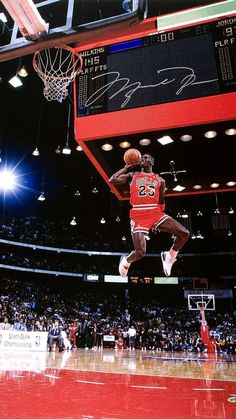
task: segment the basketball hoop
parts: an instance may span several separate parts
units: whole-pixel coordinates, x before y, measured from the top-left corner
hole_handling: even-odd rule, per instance
[[[56,100],[61,103],[68,96],[68,86],[75,78],[77,74],[81,71],[83,62],[81,55],[73,50],[72,48],[66,45],[45,50],[41,51],[36,51],[33,57],[33,66],[39,77],[43,80],[44,86],[43,94],[48,101]]]

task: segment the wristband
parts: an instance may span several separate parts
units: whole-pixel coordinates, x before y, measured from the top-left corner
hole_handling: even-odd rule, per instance
[[[165,208],[165,204],[159,204],[159,209],[160,207],[161,212],[164,212]]]

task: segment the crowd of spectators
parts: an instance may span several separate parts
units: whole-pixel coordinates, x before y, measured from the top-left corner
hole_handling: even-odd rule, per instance
[[[7,265],[19,266],[25,268],[49,270],[78,274],[82,273],[117,274],[117,268],[119,260],[116,253],[124,254],[129,252],[132,248],[130,232],[126,230],[126,236],[124,235],[125,225],[114,221],[112,228],[98,223],[95,228],[92,224],[83,223],[73,226],[60,220],[56,220],[31,216],[23,217],[11,217],[0,226],[0,239],[8,241],[7,245],[2,243],[0,254],[0,263]],[[192,276],[231,275],[235,273],[236,259],[235,252],[223,252],[210,255],[211,261],[209,265],[209,248],[213,251],[212,247],[208,247],[204,239],[198,249],[201,253],[201,257],[194,258],[195,254],[191,248],[193,240],[189,240],[185,248],[186,253],[190,252],[191,258],[186,258],[180,253],[174,268],[174,275],[180,277]],[[130,268],[130,274],[156,276],[161,275],[162,269],[160,257],[155,264],[152,257],[146,257]],[[164,249],[169,247],[172,239],[167,234],[158,235],[151,235],[151,239],[146,246],[149,256],[155,255]],[[98,252],[110,252],[110,257],[93,256],[89,259],[90,252]],[[54,249],[50,251],[37,250],[37,246],[48,246]],[[10,244],[17,241],[20,245]],[[27,247],[21,246],[21,244],[27,244]],[[77,251],[83,253],[72,253]],[[66,249],[66,251],[59,250]]]
[[[71,347],[82,347],[86,348],[102,347],[102,335],[114,335],[116,342],[123,342],[122,346],[132,349],[167,351],[177,351],[194,352],[203,350],[200,337],[200,317],[198,312],[189,312],[186,307],[170,307],[163,304],[152,296],[142,301],[129,293],[129,288],[113,289],[96,287],[95,292],[93,286],[70,290],[46,285],[42,282],[24,281],[4,278],[0,282],[0,329],[12,329],[32,331],[49,331],[56,320],[62,329],[71,340]],[[211,333],[218,341],[220,350],[229,353],[236,353],[236,331],[235,312],[207,312],[207,319]]]
[[[123,249],[125,245],[121,228],[119,228],[120,233],[119,236],[113,235],[112,237],[108,237],[106,227],[98,224],[97,229],[93,228],[90,236],[89,231],[90,226],[86,224],[70,225],[69,221],[65,222],[60,220],[51,219],[37,216],[26,216],[24,217],[10,217],[0,228],[0,238],[25,243],[30,243],[45,246],[60,247],[81,250],[110,250],[111,242],[112,240],[112,247],[114,251]],[[114,226],[115,229],[117,222]]]

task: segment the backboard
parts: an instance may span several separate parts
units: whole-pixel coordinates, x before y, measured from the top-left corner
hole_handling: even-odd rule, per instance
[[[72,44],[84,38],[88,39],[88,31],[91,38],[95,41],[102,27],[107,27],[107,31],[110,31],[109,25],[118,23],[120,25],[126,27],[146,17],[147,13],[147,0],[43,0],[19,0],[22,11],[28,10],[30,3],[35,6],[41,17],[48,26],[48,33],[44,33],[37,42],[33,42],[22,35],[10,12],[15,8],[15,3],[11,0],[3,0],[0,3],[0,14],[4,13],[3,20],[0,18],[0,61],[6,60],[34,53],[37,50],[41,50],[64,44]],[[16,16],[18,8],[15,10]]]
[[[214,294],[188,294],[188,309],[191,311],[199,311],[200,308],[203,308],[205,310],[209,310],[214,311],[215,309],[215,298]]]

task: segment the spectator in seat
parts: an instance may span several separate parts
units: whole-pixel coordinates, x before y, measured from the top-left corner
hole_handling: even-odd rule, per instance
[[[59,352],[62,352],[63,348],[63,339],[61,335],[61,328],[58,321],[54,321],[53,325],[49,331],[48,338],[49,347],[49,351],[51,351],[54,343],[57,343],[59,347]]]
[[[0,330],[9,330],[13,327],[12,326],[8,321],[8,318],[6,317],[4,317],[3,322],[0,323]]]

